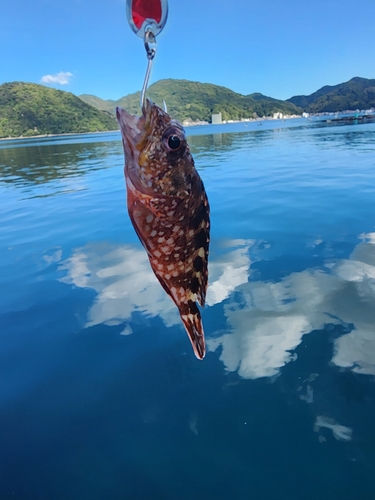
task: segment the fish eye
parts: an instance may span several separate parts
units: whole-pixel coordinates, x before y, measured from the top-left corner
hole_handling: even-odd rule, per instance
[[[169,146],[171,150],[176,150],[181,146],[181,142],[178,136],[176,135],[171,135],[168,140],[168,146]]]
[[[178,156],[182,155],[185,151],[186,147],[186,140],[183,131],[176,127],[170,127],[163,135],[163,144],[166,151],[170,154]]]

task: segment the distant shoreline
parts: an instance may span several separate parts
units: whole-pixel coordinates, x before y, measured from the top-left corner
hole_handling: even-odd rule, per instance
[[[102,131],[92,132],[76,132],[57,134],[43,134],[28,136],[21,136],[0,138],[0,141],[22,140],[29,139],[45,138],[58,137],[81,135],[94,134],[101,134],[119,132],[121,130],[117,129],[115,130]],[[222,125],[238,123],[246,123],[268,121],[278,120],[272,117],[271,117],[266,117],[262,118],[241,120],[230,120],[217,124],[207,123],[209,122],[204,123],[200,122],[196,123],[193,122],[188,124],[183,125],[184,128],[189,128],[193,126],[197,126],[201,127],[213,125]],[[301,116],[290,116],[282,119],[283,120],[290,119],[301,118]]]
[[[44,138],[56,137],[65,136],[79,135],[96,134],[101,134],[108,133],[119,132],[119,128],[114,130],[103,131],[89,132],[75,132],[56,134],[43,134],[28,136],[24,136],[10,137],[0,138],[0,141],[13,140],[27,139]]]
[[[183,125],[184,128],[189,128],[194,126],[201,127],[216,125],[227,125],[241,123],[245,124],[272,121],[284,121],[304,118],[308,120],[318,120],[330,122],[349,121],[359,120],[374,119],[375,115],[373,111],[368,110],[359,114],[350,110],[349,111],[320,113],[302,115],[286,116],[278,118],[270,117],[271,116],[254,119],[228,120],[218,124],[200,122],[196,123],[193,122]],[[90,132],[74,132],[58,134],[42,134],[30,136],[24,136],[0,138],[0,141],[7,141],[31,139],[72,136],[94,134],[105,134],[109,133],[120,132],[119,128],[114,130]]]
[[[0,138],[0,141],[15,140],[19,140],[41,138],[59,137],[75,135],[100,134],[118,132],[120,132],[119,128],[114,130],[103,131],[89,132],[75,132],[56,134],[43,134],[28,136],[21,136]],[[183,125],[184,128],[195,126],[200,126],[221,125],[239,123],[247,123],[278,120],[282,118],[264,117],[263,118],[251,119],[253,118],[238,120],[233,120],[223,121],[222,123],[216,124],[200,122],[196,123],[193,122]],[[296,115],[294,116],[287,116],[281,119],[283,120],[300,118],[303,116]]]

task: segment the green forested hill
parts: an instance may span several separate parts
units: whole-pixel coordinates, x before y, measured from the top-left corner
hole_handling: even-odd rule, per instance
[[[346,111],[344,110],[369,109],[375,106],[375,79],[370,79],[355,77],[349,81],[335,86],[325,86],[308,96],[301,95],[292,97],[288,101],[302,108],[304,111],[312,113]]]
[[[94,107],[99,110],[108,112],[112,115],[114,116],[115,114],[115,109],[118,104],[115,103],[118,101],[110,100],[104,100],[96,96],[88,94],[84,94],[79,96],[78,97],[88,104]]]
[[[29,136],[43,134],[77,133],[113,130],[118,128],[115,120],[110,114],[101,111],[89,105],[70,93],[45,87],[37,84],[18,82],[0,84],[0,138],[8,137]]]
[[[162,105],[165,99],[170,114],[181,121],[186,119],[210,121],[212,113],[222,112],[223,120],[247,118],[255,116],[268,116],[276,112],[287,114],[299,114],[303,111],[313,113],[375,108],[375,80],[356,77],[345,83],[334,86],[326,86],[308,96],[295,96],[286,101],[281,101],[256,93],[245,96],[234,92],[224,87],[185,80],[162,79],[149,87],[147,95],[157,104]],[[103,100],[95,96],[83,95],[79,98],[70,93],[31,83],[13,82],[0,85],[0,138],[24,136],[101,131],[118,129],[114,116],[116,106],[120,106],[134,114],[139,114],[139,92],[125,96],[117,101],[111,100]]]
[[[167,79],[158,81],[149,87],[147,94],[154,102],[161,106],[165,100],[170,114],[175,118],[180,120],[189,119],[210,121],[212,113],[222,112],[223,120],[249,118],[255,113],[259,116],[268,116],[276,112],[282,112],[286,114],[299,114],[303,111],[291,103],[270,98],[258,93],[246,96],[234,92],[227,88],[211,84],[206,84],[184,80]],[[81,95],[80,98],[99,109],[105,110],[114,113],[116,106],[120,106],[133,114],[139,114],[140,91],[123,97],[117,101],[105,101],[90,95]]]

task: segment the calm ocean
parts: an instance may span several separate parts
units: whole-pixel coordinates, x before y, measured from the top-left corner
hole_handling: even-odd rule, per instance
[[[175,307],[155,279],[127,215],[123,171],[123,153],[119,133],[0,141],[0,500],[373,500],[375,496],[375,123],[355,124],[316,122],[298,119],[286,121],[187,128],[189,143],[210,200],[212,215],[209,292],[203,318],[209,350],[203,362],[196,359]]]

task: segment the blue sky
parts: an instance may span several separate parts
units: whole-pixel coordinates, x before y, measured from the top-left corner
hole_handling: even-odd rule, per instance
[[[375,0],[369,0],[234,0],[169,0],[169,17],[165,30],[158,36],[158,50],[150,83],[166,78],[180,78],[223,85],[243,94],[258,92],[277,98],[286,99],[297,94],[310,94],[324,85],[332,85],[346,81],[355,76],[375,78]],[[42,77],[60,75],[61,84],[50,82],[45,85],[79,94],[88,93],[107,99],[117,99],[142,87],[146,64],[146,58],[142,40],[133,33],[127,23],[124,0],[68,0],[62,1],[40,0],[3,0],[0,12],[0,83],[12,81],[27,81],[41,84]]]

